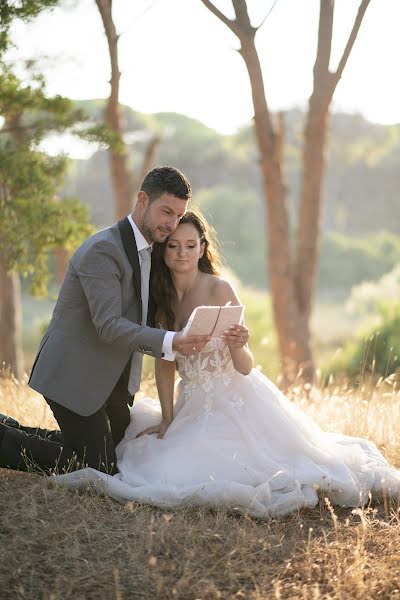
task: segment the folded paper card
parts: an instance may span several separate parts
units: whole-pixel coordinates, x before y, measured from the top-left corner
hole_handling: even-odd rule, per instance
[[[195,335],[209,335],[213,338],[221,337],[224,331],[232,325],[240,324],[243,318],[244,306],[230,305],[220,306],[199,306],[194,309],[184,329],[184,333]]]

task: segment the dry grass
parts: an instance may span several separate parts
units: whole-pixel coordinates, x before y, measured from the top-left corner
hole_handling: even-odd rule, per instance
[[[400,521],[397,506],[385,503],[372,505],[362,510],[337,510],[322,498],[317,509],[302,511],[281,520],[260,521],[219,511],[209,511],[197,508],[165,511],[139,504],[123,506],[95,492],[75,493],[56,487],[49,481],[36,475],[0,470],[1,549],[0,576],[0,597],[39,600],[96,599],[115,600],[140,599],[238,599],[259,600],[269,598],[296,599],[359,599],[400,598]],[[400,467],[400,395],[383,381],[377,389],[358,393],[332,388],[323,394],[313,391],[314,399],[306,399],[298,390],[293,390],[293,399],[327,429],[368,437],[374,440],[392,462]],[[52,426],[52,419],[41,397],[8,377],[0,383],[0,412],[8,412],[28,425]],[[151,382],[147,382],[145,391],[151,391]]]

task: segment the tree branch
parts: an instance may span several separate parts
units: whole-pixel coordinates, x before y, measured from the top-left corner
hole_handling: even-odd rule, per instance
[[[243,37],[254,38],[257,30],[251,23],[248,12],[247,4],[246,0],[232,0],[235,12],[236,20],[237,25],[241,35],[240,39],[243,43]]]
[[[118,39],[119,37],[116,31],[112,16],[112,0],[95,0],[97,6],[101,16],[108,44],[111,67],[111,82],[113,82],[112,89],[112,94],[115,93],[118,99],[118,90],[120,74],[118,67]]]
[[[140,189],[140,186],[144,178],[148,172],[152,167],[154,163],[157,149],[162,140],[162,136],[160,133],[156,133],[149,141],[146,147],[144,154],[140,171],[135,179],[133,192],[135,196]]]
[[[202,3],[219,19],[227,26],[230,28],[233,33],[239,37],[239,33],[236,21],[233,21],[224,14],[209,0],[201,0]]]
[[[342,75],[348,59],[358,34],[363,19],[366,11],[371,0],[362,0],[351,32],[347,43],[337,69],[333,75],[332,86],[332,95]]]
[[[326,85],[329,79],[329,65],[331,53],[333,25],[334,3],[332,0],[320,0],[320,8],[318,32],[317,52],[314,67],[314,88],[326,87]]]
[[[275,0],[275,1],[272,6],[267,13],[260,23],[256,28],[257,31],[261,28],[266,21],[269,16],[275,7],[278,1],[279,0]]]

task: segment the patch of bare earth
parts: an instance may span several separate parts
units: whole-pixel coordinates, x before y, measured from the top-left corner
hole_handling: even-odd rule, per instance
[[[330,599],[400,598],[400,524],[396,502],[383,500],[363,509],[337,509],[322,498],[317,508],[290,515],[284,519],[261,521],[225,512],[200,509],[163,510],[134,503],[123,505],[90,490],[79,493],[56,487],[48,478],[0,469],[0,599],[58,600],[79,599],[168,599],[195,600],[244,598],[250,600],[271,598],[298,599]],[[399,394],[382,387],[366,400],[359,393],[349,392],[340,396],[332,391],[313,400],[298,396],[295,401],[325,428],[368,437],[376,442],[390,460],[399,465]],[[30,425],[52,426],[51,417],[40,397],[8,377],[0,383],[0,412],[6,412]]]

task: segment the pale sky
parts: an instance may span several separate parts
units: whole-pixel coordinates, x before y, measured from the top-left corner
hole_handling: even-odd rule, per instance
[[[223,133],[232,132],[251,119],[253,112],[248,75],[243,61],[235,49],[239,47],[236,37],[198,0],[114,0],[114,12],[117,28],[122,34],[119,45],[121,77],[120,101],[141,112],[174,111],[196,118]],[[102,25],[94,0],[69,1],[69,10],[58,9],[41,17],[29,25],[20,24],[14,28],[14,39],[18,45],[17,58],[29,58],[40,55],[48,56],[46,72],[49,93],[58,93],[77,99],[107,97],[109,92],[109,56]],[[334,109],[361,113],[369,120],[381,123],[400,123],[400,87],[398,79],[400,52],[400,0],[371,0],[357,40],[343,77],[334,96]],[[267,98],[271,111],[305,105],[311,90],[318,26],[318,0],[278,0],[256,39],[264,76]],[[334,54],[332,63],[335,67],[349,34],[360,0],[336,0],[334,31]],[[273,5],[274,0],[247,0],[253,24],[258,24]],[[229,16],[233,16],[231,0],[215,0],[215,4]]]

